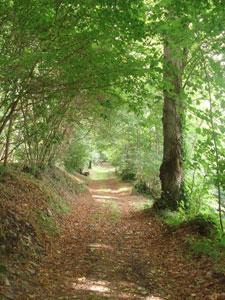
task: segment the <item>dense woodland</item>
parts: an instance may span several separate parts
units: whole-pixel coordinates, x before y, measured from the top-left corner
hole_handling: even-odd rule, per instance
[[[225,6],[223,0],[126,0],[1,0],[0,5],[0,145],[1,174],[14,166],[37,176],[41,172],[56,167],[64,168],[69,172],[86,172],[91,165],[104,160],[115,166],[118,174],[124,180],[132,181],[137,191],[145,194],[154,202],[153,207],[156,213],[164,211],[170,222],[182,222],[197,218],[216,224],[218,240],[224,243],[225,209],[225,57]]]
[[[211,201],[217,199],[219,204],[219,211],[222,217],[224,186],[224,102],[224,31],[223,24],[225,13],[223,1],[89,1],[1,1],[0,13],[1,27],[1,118],[0,122],[1,142],[1,160],[5,166],[10,162],[22,164],[35,172],[39,169],[66,162],[69,168],[80,169],[96,152],[105,153],[125,177],[131,177],[153,189],[159,185],[158,178],[159,168],[162,189],[160,198],[155,205],[159,208],[168,208],[175,211],[182,205],[196,212]]]

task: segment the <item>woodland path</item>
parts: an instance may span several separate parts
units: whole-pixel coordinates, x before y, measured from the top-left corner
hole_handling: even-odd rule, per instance
[[[225,298],[217,298],[217,292],[221,292],[221,284],[209,270],[209,262],[203,259],[188,258],[185,252],[185,246],[181,238],[172,233],[152,215],[140,211],[147,199],[142,196],[132,194],[130,184],[120,182],[114,175],[110,168],[100,167],[92,176],[89,186],[89,191],[78,196],[74,204],[73,211],[65,220],[63,233],[53,246],[51,252],[41,263],[40,271],[33,278],[33,290],[29,291],[29,295],[21,294],[17,299],[104,299],[144,299],[148,300],[177,299],[225,299]]]

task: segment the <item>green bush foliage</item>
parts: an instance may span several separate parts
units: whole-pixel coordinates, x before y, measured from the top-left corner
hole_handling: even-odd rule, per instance
[[[89,152],[86,145],[81,143],[82,142],[73,142],[69,147],[65,155],[64,160],[64,165],[66,170],[70,172],[83,170],[86,166],[87,166],[89,157],[90,157]]]
[[[216,260],[217,260],[225,256],[225,236],[221,236],[223,237],[217,237],[213,239],[204,238],[200,239],[193,239],[193,238],[188,240],[188,245],[191,252],[193,256],[200,256],[205,255],[211,257]]]

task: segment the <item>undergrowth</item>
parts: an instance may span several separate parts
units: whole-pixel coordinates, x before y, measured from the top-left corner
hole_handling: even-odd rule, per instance
[[[190,213],[190,211],[181,208],[177,211],[173,212],[165,210],[159,214],[159,218],[165,223],[175,230],[180,230],[178,229],[183,228],[189,233],[191,233],[191,237],[188,237],[186,241],[187,241],[188,248],[191,255],[196,256],[206,255],[216,260],[221,258],[225,258],[225,235],[221,231],[219,222],[218,215],[210,209],[202,211],[195,215]]]
[[[165,210],[165,211],[160,212],[159,216],[164,222],[170,226],[174,227],[178,226],[184,222],[185,220],[186,222],[186,217],[184,213],[182,211],[174,212]]]
[[[213,258],[215,260],[217,260],[225,257],[225,236],[222,236],[218,235],[213,238],[200,238],[202,239],[196,238],[192,238],[188,239],[187,244],[190,251],[194,256],[197,256],[206,255]]]
[[[189,210],[184,208],[181,206],[177,211],[173,211],[165,210],[159,212],[159,216],[163,221],[164,222],[170,226],[174,227],[178,227],[183,224],[185,223],[189,224],[193,223],[203,224],[201,225],[206,226],[210,224],[214,228],[215,232],[220,231],[219,220],[219,219],[216,213],[211,209],[210,208],[201,210],[195,213],[193,213]]]
[[[151,190],[149,186],[148,187],[147,183],[141,180],[140,180],[136,182],[135,181],[134,187],[135,191],[141,194],[147,195],[151,195]]]

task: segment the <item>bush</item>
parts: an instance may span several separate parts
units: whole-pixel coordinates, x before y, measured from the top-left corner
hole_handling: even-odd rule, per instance
[[[146,182],[145,182],[141,180],[140,180],[136,182],[134,186],[135,190],[139,193],[149,195],[151,195],[151,191],[149,187]]]
[[[119,176],[120,175],[122,180],[127,181],[131,181],[135,180],[136,176],[136,174],[130,170],[128,169],[123,169],[119,172]]]
[[[64,165],[65,169],[69,172],[78,171],[82,170],[85,166],[88,160],[89,156],[89,152],[86,146],[87,145],[85,145],[81,143],[74,143],[70,145],[64,159]]]
[[[218,236],[214,239],[205,238],[199,239],[191,239],[188,241],[188,245],[191,252],[194,256],[198,256],[205,255],[211,257],[215,259],[218,259],[222,257],[225,257],[225,236],[219,237]]]
[[[174,212],[166,210],[161,212],[160,215],[160,219],[161,217],[163,221],[170,226],[172,226],[176,227],[180,225],[186,221],[186,215],[184,210],[182,209],[179,210]]]
[[[206,214],[200,213],[194,216],[190,216],[189,212],[184,209],[185,208],[179,207],[181,208],[177,211],[173,212],[166,210],[161,212],[160,216],[165,223],[171,226],[188,228],[193,234],[196,234],[207,237],[217,235],[219,232],[219,226],[217,216],[213,214]]]
[[[191,219],[187,221],[185,225],[189,226],[194,232],[200,235],[209,237],[210,236],[217,234],[219,231],[218,221],[214,215],[200,214],[198,214]]]

